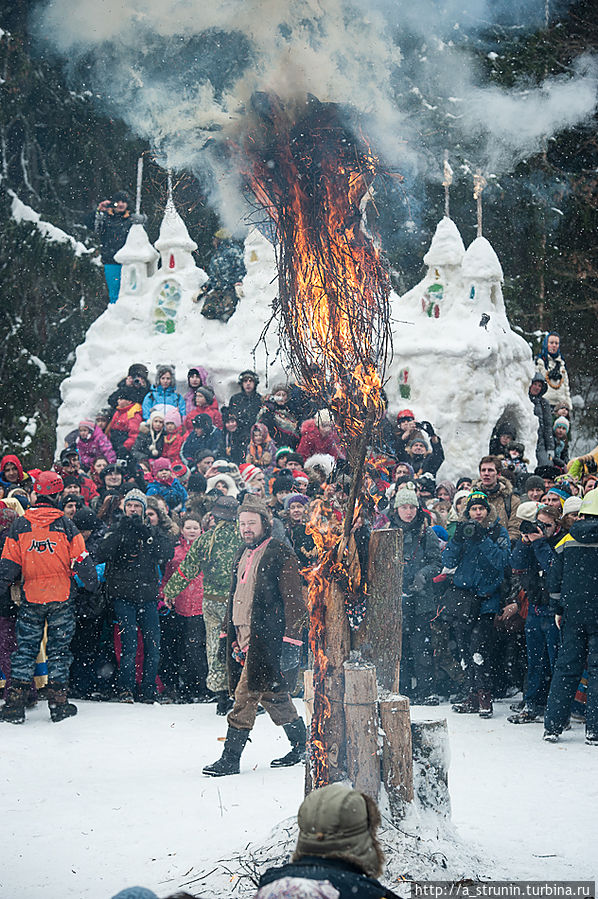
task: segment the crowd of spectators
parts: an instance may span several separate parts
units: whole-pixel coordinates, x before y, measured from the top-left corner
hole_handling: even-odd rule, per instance
[[[83,537],[102,587],[95,594],[81,578],[75,586],[75,628],[69,650],[71,697],[126,702],[214,702],[219,715],[231,708],[217,637],[223,626],[232,561],[240,545],[235,515],[245,495],[257,496],[268,503],[273,537],[286,542],[297,555],[306,581],[319,555],[308,525],[317,499],[319,514],[336,523],[343,519],[350,477],[343,439],[329,410],[319,407],[297,384],[277,383],[261,396],[259,375],[248,369],[240,372],[237,389],[225,404],[216,394],[208,371],[199,364],[187,370],[186,389],[179,392],[173,365],[158,365],[153,385],[146,366],[135,362],[107,398],[106,407],[69,433],[53,469],[61,484],[51,501]],[[493,715],[493,699],[524,694],[514,706],[513,724],[537,720],[545,709],[561,637],[547,583],[561,544],[583,512],[584,498],[596,488],[598,451],[570,461],[571,399],[557,334],[549,334],[528,392],[538,419],[537,466],[531,471],[512,422],[501,421],[492,435],[488,454],[454,481],[435,479],[445,457],[441,438],[430,421],[418,421],[410,408],[401,409],[393,421],[388,415],[375,427],[366,461],[362,500],[354,531],[361,547],[375,528],[400,528],[404,534],[402,691],[415,703],[435,704],[450,698],[455,712]],[[17,454],[0,460],[0,540],[10,540],[14,522],[39,500],[36,489],[39,470],[24,471]],[[0,601],[0,668],[8,685],[18,638],[19,591],[13,586]],[[583,715],[584,677],[573,701],[567,711]],[[301,664],[309,664],[305,646]]]

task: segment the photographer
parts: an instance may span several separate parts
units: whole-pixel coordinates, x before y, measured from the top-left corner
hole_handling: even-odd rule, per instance
[[[464,515],[464,521],[458,523],[453,537],[444,550],[442,560],[445,568],[454,569],[453,584],[444,595],[444,614],[452,625],[468,690],[468,696],[461,702],[454,705],[453,710],[459,713],[479,713],[480,717],[491,718],[493,713],[491,693],[491,653],[494,636],[494,617],[500,610],[500,588],[505,575],[505,568],[510,565],[510,543],[507,531],[499,522],[487,496],[478,490],[469,496]]]
[[[114,194],[112,200],[105,199],[99,203],[96,210],[93,226],[101,241],[101,259],[103,263],[110,304],[116,303],[120,288],[121,266],[115,261],[114,256],[125,244],[133,220],[129,208],[129,197],[123,190]]]
[[[547,579],[550,569],[556,557],[555,548],[562,536],[558,511],[540,504],[534,521],[522,520],[520,527],[521,537],[513,548],[512,562],[514,581],[512,595],[519,596],[523,590],[528,602],[525,630],[528,670],[523,709],[508,718],[509,722],[517,724],[533,722],[542,714],[546,703],[559,645],[559,635],[549,603]],[[522,610],[517,602],[510,602],[504,609],[501,618],[506,620]]]
[[[129,367],[127,375],[118,382],[117,388],[108,398],[108,405],[115,412],[117,406],[119,395],[119,391],[124,387],[130,388],[129,393],[135,403],[142,404],[145,397],[150,389],[149,374],[147,367],[139,363],[134,363]]]

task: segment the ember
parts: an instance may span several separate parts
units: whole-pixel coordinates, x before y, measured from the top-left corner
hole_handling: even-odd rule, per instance
[[[363,618],[366,585],[362,582],[352,533],[361,486],[366,449],[373,425],[382,414],[381,389],[391,346],[389,308],[390,280],[384,261],[366,226],[366,210],[373,196],[372,186],[379,163],[363,138],[357,138],[342,122],[339,108],[310,97],[303,102],[285,106],[275,95],[257,94],[252,99],[253,116],[241,149],[249,163],[248,184],[260,208],[266,211],[275,228],[275,248],[279,280],[280,342],[300,383],[324,407],[330,408],[345,440],[352,479],[344,523],[336,519],[324,502],[316,501],[310,529],[319,551],[319,564],[309,576],[310,645],[314,658],[314,712],[311,732],[313,785],[317,787],[329,782],[330,741],[327,737],[327,722],[331,717],[330,684],[325,685],[330,666],[325,650],[326,616],[333,582],[341,585],[351,612],[360,609]],[[359,623],[359,614],[353,614],[351,624]]]

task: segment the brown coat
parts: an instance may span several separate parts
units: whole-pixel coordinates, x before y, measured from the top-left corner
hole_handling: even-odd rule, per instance
[[[472,489],[481,491],[487,494],[491,506],[495,511],[500,523],[507,529],[511,542],[518,540],[520,536],[519,526],[520,521],[515,514],[520,503],[520,497],[513,492],[513,487],[509,481],[503,476],[499,476],[498,481],[498,490],[490,494],[482,484],[481,480],[477,480],[473,482]]]
[[[283,636],[299,640],[306,617],[306,610],[302,594],[302,583],[298,562],[293,549],[273,538],[268,545],[259,564],[251,616],[251,632],[245,665],[247,669],[248,689],[252,691],[269,692],[286,689],[280,666]],[[227,626],[227,660],[230,692],[234,691],[241,674],[241,667],[232,657],[232,644],[236,637],[235,629],[232,623],[233,598],[236,590],[238,566],[244,547],[238,553],[233,564],[233,573],[228,605]]]

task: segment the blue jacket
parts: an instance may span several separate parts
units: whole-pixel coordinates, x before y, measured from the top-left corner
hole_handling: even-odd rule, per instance
[[[170,485],[157,481],[153,481],[149,484],[146,492],[148,496],[155,495],[160,496],[165,500],[170,510],[181,504],[183,509],[188,495],[186,490],[176,477]]]
[[[512,568],[528,598],[529,603],[540,607],[549,615],[549,599],[548,580],[548,575],[556,556],[554,545],[561,539],[562,533],[555,537],[548,539],[543,537],[528,544],[518,540],[513,548],[512,557]]]
[[[146,395],[142,404],[142,413],[144,421],[148,420],[151,411],[154,406],[163,406],[163,412],[165,412],[167,406],[175,407],[179,412],[183,421],[186,415],[186,404],[184,399],[175,389],[172,385],[165,389],[159,385],[154,385]]]
[[[509,536],[507,530],[495,519],[487,526],[485,536],[479,541],[467,539],[462,541],[458,539],[458,531],[445,548],[442,555],[443,564],[448,568],[456,568],[453,578],[454,585],[472,592],[483,599],[480,610],[480,614],[497,613],[500,609],[500,587],[505,577],[505,569],[509,567],[511,559]]]
[[[214,453],[215,458],[225,458],[223,435],[218,428],[212,427],[211,432],[200,435],[194,431],[191,432],[181,447],[181,457],[186,464],[190,467],[194,466],[198,455],[204,450],[208,450]],[[206,414],[205,418],[210,418]]]

